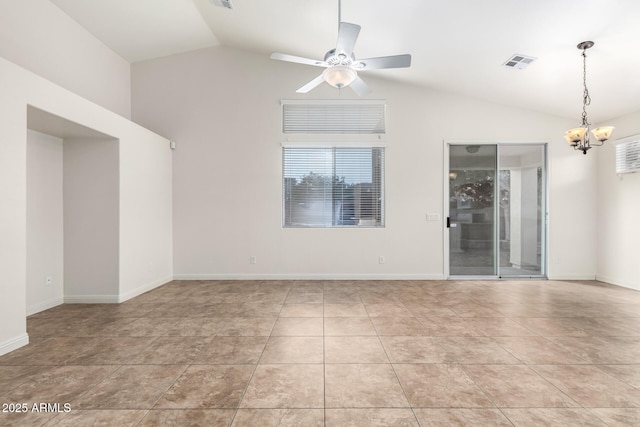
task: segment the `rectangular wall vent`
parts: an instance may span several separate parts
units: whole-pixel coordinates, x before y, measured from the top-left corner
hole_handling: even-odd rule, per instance
[[[509,68],[521,69],[525,68],[538,58],[518,54],[514,54],[513,56],[506,61],[503,65]]]
[[[231,0],[210,0],[211,4],[218,7],[223,7],[228,9],[232,9],[233,8],[232,5]]]
[[[627,142],[620,143],[615,146],[616,152],[616,173],[620,174],[636,172],[640,171],[640,137],[639,139]]]

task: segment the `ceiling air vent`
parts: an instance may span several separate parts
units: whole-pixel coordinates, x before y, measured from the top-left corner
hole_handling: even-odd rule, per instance
[[[211,4],[215,6],[222,7],[229,9],[232,9],[232,5],[231,0],[210,0]]]
[[[519,69],[524,69],[535,60],[538,58],[517,54],[515,54],[510,58],[503,64],[505,67]]]

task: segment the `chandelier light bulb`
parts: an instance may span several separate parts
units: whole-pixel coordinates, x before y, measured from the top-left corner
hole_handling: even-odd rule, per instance
[[[578,127],[569,130],[565,132],[565,138],[569,144],[574,146],[578,144],[584,137],[587,131],[587,127]]]
[[[592,133],[597,140],[601,142],[603,142],[610,138],[612,132],[614,128],[613,126],[603,126],[592,130]]]

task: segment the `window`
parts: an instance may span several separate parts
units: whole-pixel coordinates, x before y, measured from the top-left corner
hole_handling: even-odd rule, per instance
[[[385,102],[380,100],[363,100],[341,101],[330,100],[302,101],[282,100],[283,134],[351,134],[368,135],[380,135],[386,133],[386,126],[385,122],[386,110]]]
[[[384,227],[384,148],[359,147],[355,148],[332,147],[328,148],[283,147],[283,227]]]
[[[615,146],[616,152],[616,173],[619,174],[635,172],[640,171],[640,139],[636,136],[634,140],[620,143]]]

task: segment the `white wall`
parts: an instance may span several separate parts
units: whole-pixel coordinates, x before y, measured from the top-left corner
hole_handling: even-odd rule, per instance
[[[64,302],[117,302],[119,290],[119,175],[118,141],[114,139],[73,139],[64,139],[64,270],[65,274],[64,289]]]
[[[63,285],[64,281],[63,254],[63,143],[63,139],[30,130],[27,134],[27,217],[26,303],[27,314],[32,314],[63,303]],[[51,284],[46,283],[46,277],[51,277]]]
[[[0,0],[0,56],[125,117],[130,117],[130,64],[112,51],[49,0]]]
[[[640,202],[640,172],[625,174],[618,176],[615,171],[615,150],[616,140],[640,134],[640,111],[611,121],[605,124],[615,126],[614,139],[607,141],[603,147],[595,148],[590,151],[588,155],[595,154],[598,160],[598,220],[597,224],[598,234],[598,252],[597,261],[598,279],[611,283],[640,290],[640,228],[639,224]]]
[[[0,283],[0,355],[28,343],[28,337],[26,333],[26,232],[27,207],[26,192],[26,137],[27,133],[26,120],[26,106],[18,86],[12,84],[15,78],[7,67],[7,63],[0,59],[0,91],[3,95],[0,99],[0,184],[0,198],[2,205],[0,212],[0,270],[4,276]]]
[[[173,279],[173,243],[172,226],[173,222],[172,203],[172,151],[169,147],[169,141],[127,121],[126,138],[120,137],[119,152],[120,211],[119,222],[119,300],[124,301],[169,281]]]
[[[281,144],[286,138],[281,132],[280,99],[354,98],[349,88],[341,92],[323,85],[307,95],[297,95],[294,90],[320,73],[318,68],[272,61],[268,57],[222,47],[216,47],[132,65],[132,119],[178,142],[174,163],[174,269],[179,278],[367,278],[441,278],[443,274],[443,222],[426,222],[426,212],[443,212],[443,140],[519,142],[549,142],[551,187],[550,192],[550,276],[554,278],[593,278],[595,274],[595,164],[592,157],[585,158],[566,147],[562,135],[574,122],[539,113],[506,107],[426,89],[380,80],[362,73],[374,92],[368,97],[388,100],[388,132],[383,141],[386,146],[386,227],[382,229],[282,229],[281,224]],[[386,264],[378,264],[379,255],[385,255]],[[249,263],[250,255],[258,258],[255,266]]]
[[[2,205],[0,212],[0,267],[3,277],[0,283],[0,355],[27,343],[26,324],[27,216],[27,105],[119,139],[119,248],[118,261],[119,301],[129,298],[168,281],[173,277],[172,258],[172,242],[171,155],[169,141],[79,96],[0,57],[0,174],[0,198]]]

